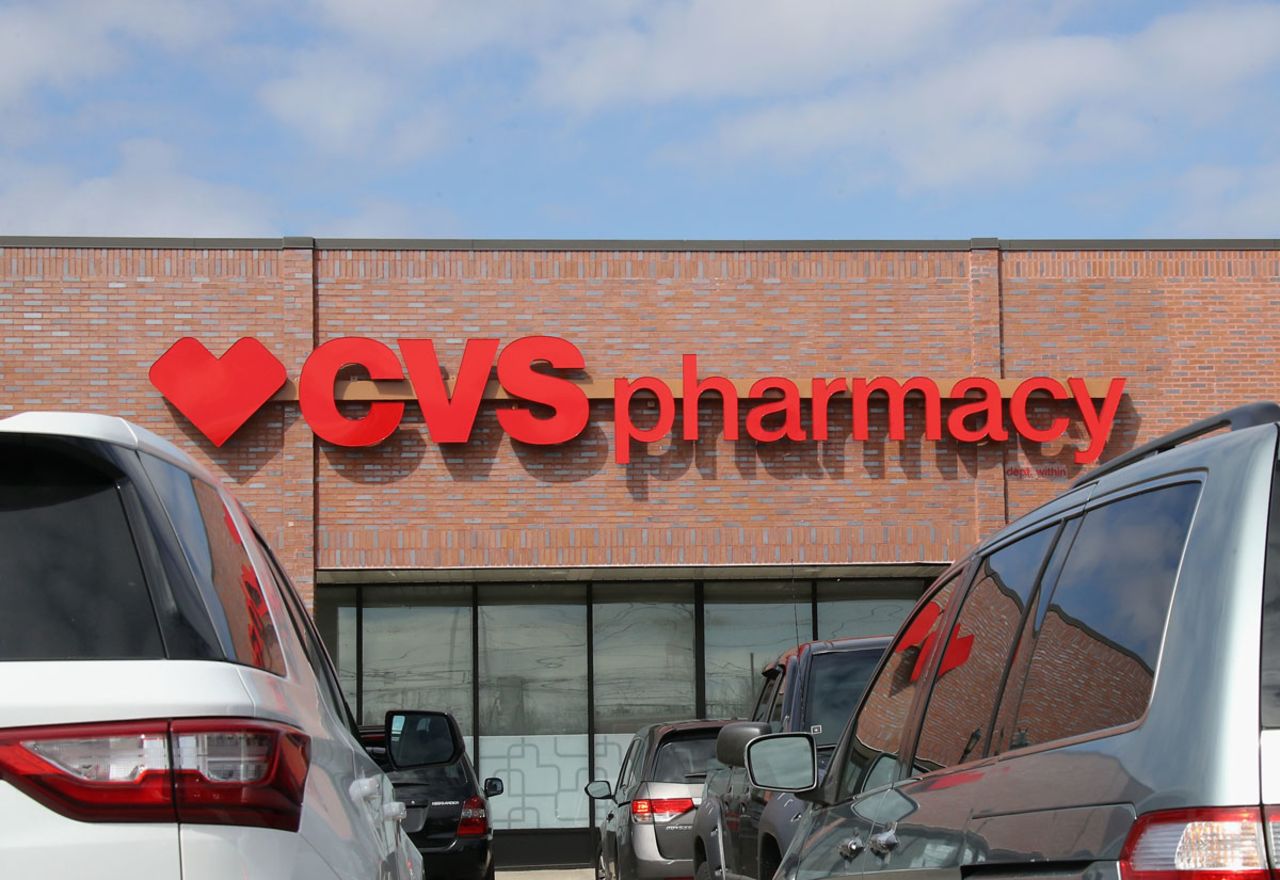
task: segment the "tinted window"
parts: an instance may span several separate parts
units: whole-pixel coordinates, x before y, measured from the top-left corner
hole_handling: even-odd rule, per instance
[[[214,487],[161,460],[143,454],[142,460],[156,490],[162,497],[196,580],[212,611],[217,628],[228,651],[237,661],[283,675],[285,670],[276,632],[258,578],[229,513]]]
[[[894,781],[900,768],[899,749],[904,728],[919,686],[939,641],[939,630],[959,580],[955,576],[919,607],[892,647],[885,665],[869,689],[858,716],[842,783],[845,793],[854,793]]]
[[[718,730],[691,736],[668,737],[659,747],[655,757],[652,781],[676,783],[700,783],[708,773],[723,766],[715,758],[716,735]]]
[[[1262,656],[1260,686],[1262,726],[1268,728],[1280,727],[1280,467],[1273,473],[1264,580],[1264,601],[1262,619],[1261,644]]]
[[[777,692],[783,673],[782,668],[776,667],[767,671],[765,680],[759,693],[755,707],[751,715],[751,721],[763,721],[767,719],[772,707],[774,698]]]
[[[625,788],[626,780],[631,768],[631,763],[637,750],[638,740],[633,738],[618,773],[617,781],[614,787],[615,792]]]
[[[121,498],[120,475],[81,461],[58,450],[0,443],[0,660],[162,658],[164,651],[155,614]]]
[[[1013,543],[984,559],[972,587],[968,592],[942,658],[924,718],[915,756],[916,769],[926,771],[951,766],[985,755],[990,738],[989,733],[997,698],[1001,691],[1011,652],[1021,629],[1045,557],[1057,529],[1046,529]]]
[[[1015,748],[1110,728],[1137,720],[1147,710],[1176,576],[1199,491],[1199,484],[1181,484],[1130,497],[1086,513],[1040,622],[1011,744]]]
[[[861,697],[881,655],[879,649],[821,653],[811,657],[806,698],[804,729],[811,733],[819,746],[833,746],[839,738],[852,712]]]

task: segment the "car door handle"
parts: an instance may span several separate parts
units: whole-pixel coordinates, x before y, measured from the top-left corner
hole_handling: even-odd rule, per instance
[[[356,802],[368,801],[375,797],[381,790],[381,781],[375,777],[362,777],[354,780],[349,787],[349,795]]]
[[[864,845],[860,836],[855,835],[842,842],[838,846],[838,852],[841,857],[846,860],[852,860],[864,849]]]
[[[870,836],[868,847],[872,853],[881,858],[887,857],[891,851],[897,847],[898,841],[894,828],[890,828],[883,832]]]

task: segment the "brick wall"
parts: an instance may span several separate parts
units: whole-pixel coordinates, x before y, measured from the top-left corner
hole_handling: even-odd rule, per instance
[[[1280,300],[1280,253],[1273,251],[913,251],[713,252],[250,249],[246,248],[0,247],[0,334],[7,394],[0,412],[39,407],[119,413],[174,440],[212,468],[251,509],[308,595],[315,567],[385,567],[907,562],[949,560],[1001,523],[1061,490],[1077,472],[1069,443],[966,446],[926,441],[913,415],[905,442],[853,442],[846,408],[832,406],[832,440],[822,443],[726,442],[715,397],[703,399],[701,442],[665,439],[624,465],[614,463],[611,404],[596,403],[585,435],[554,450],[521,446],[499,431],[492,403],[484,406],[471,445],[442,447],[427,438],[414,403],[394,439],[373,450],[353,451],[315,441],[293,403],[271,403],[221,450],[206,442],[147,382],[149,365],[178,337],[193,334],[219,353],[241,336],[259,337],[295,377],[314,344],[339,335],[367,335],[392,345],[399,336],[433,338],[444,364],[456,367],[466,338],[561,335],[582,348],[591,379],[679,374],[681,353],[698,353],[700,373],[748,380],[765,376],[1127,376],[1130,388],[1107,456],[1185,422],[1247,400],[1276,397],[1276,323],[1270,319]]]

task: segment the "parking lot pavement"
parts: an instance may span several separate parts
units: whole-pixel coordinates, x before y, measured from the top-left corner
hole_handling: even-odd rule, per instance
[[[594,871],[588,867],[580,869],[556,869],[512,871],[497,871],[495,880],[594,880]]]

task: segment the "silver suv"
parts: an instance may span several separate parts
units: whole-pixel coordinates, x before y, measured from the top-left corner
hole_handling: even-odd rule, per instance
[[[0,874],[6,878],[321,880],[419,880],[422,860],[401,827],[405,806],[395,801],[391,783],[360,744],[328,656],[298,596],[245,512],[212,476],[170,443],[121,419],[85,414],[27,413],[0,420]]]
[[[804,734],[762,735],[747,746],[748,770],[757,785],[793,791],[812,803],[776,876],[784,880],[881,874],[916,878],[969,876],[1167,880],[1259,880],[1270,876],[1280,854],[1280,524],[1280,474],[1277,464],[1280,406],[1260,404],[1231,411],[1150,443],[1086,475],[1062,496],[1006,527],[951,568],[925,595],[896,637],[837,747],[830,770],[817,786],[812,740]]]

